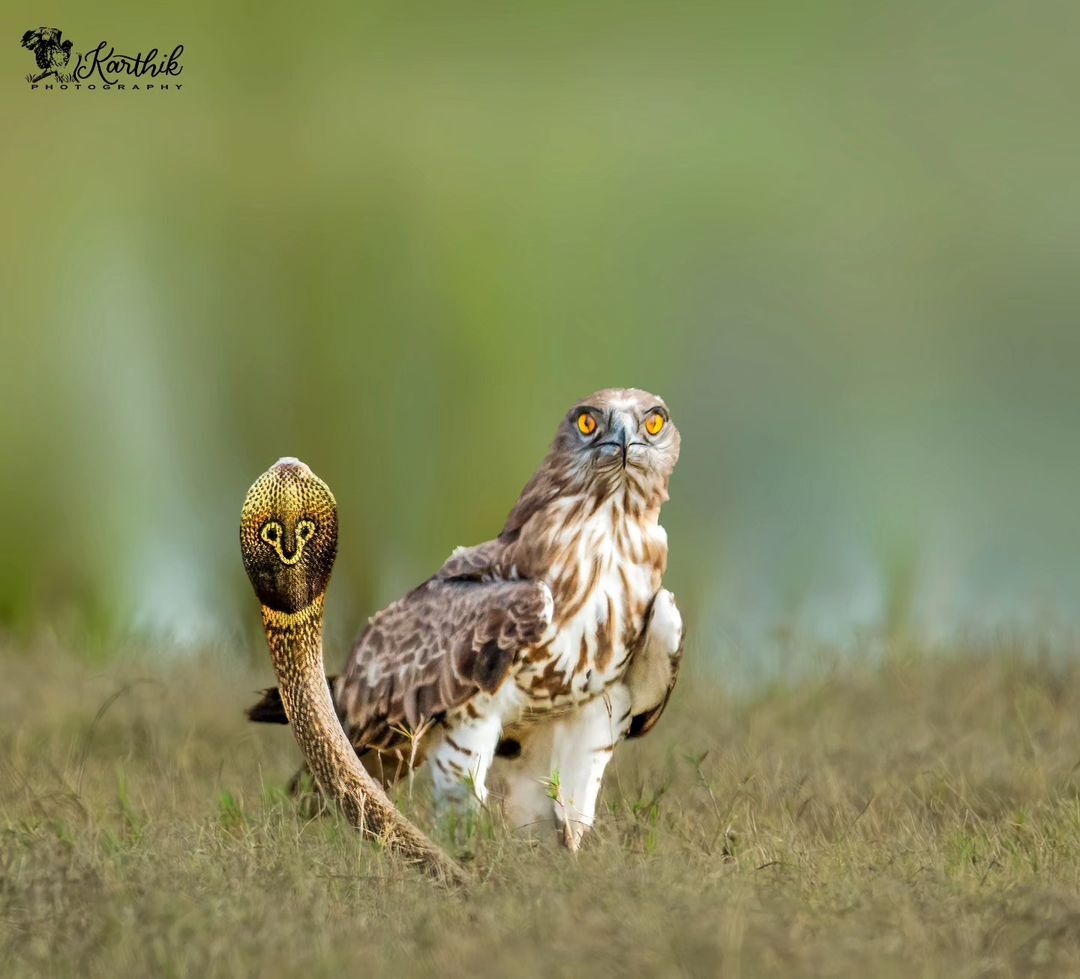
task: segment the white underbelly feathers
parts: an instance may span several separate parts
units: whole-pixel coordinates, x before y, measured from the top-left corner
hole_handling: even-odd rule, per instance
[[[656,561],[642,560],[667,544],[663,528],[653,525],[652,549],[639,539],[644,532],[638,524],[615,534],[609,525],[581,535],[564,550],[567,560],[553,569],[551,588],[556,597],[552,627],[545,642],[528,651],[515,675],[514,682],[523,695],[525,713],[533,715],[562,710],[595,698],[624,675],[650,605],[661,583],[662,568]]]

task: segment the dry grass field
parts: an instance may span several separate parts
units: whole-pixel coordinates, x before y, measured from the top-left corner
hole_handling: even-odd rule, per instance
[[[0,975],[18,976],[667,975],[1057,976],[1080,973],[1080,669],[1015,649],[893,650],[880,665],[826,670],[814,680],[733,700],[716,680],[690,672],[654,735],[623,748],[606,783],[600,827],[576,860],[550,845],[515,839],[496,824],[482,825],[462,850],[478,881],[469,891],[446,895],[357,839],[337,818],[304,819],[281,790],[297,758],[288,730],[248,727],[240,711],[270,671],[219,656],[149,660],[133,653],[98,667],[50,645],[26,650],[9,643],[0,656]],[[402,803],[422,822],[430,822],[422,777]]]

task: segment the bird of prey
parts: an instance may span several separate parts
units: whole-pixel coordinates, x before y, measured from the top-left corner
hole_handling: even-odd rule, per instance
[[[339,678],[331,679],[335,703],[345,728],[367,767],[389,781],[401,772],[402,764],[430,763],[439,808],[469,809],[487,802],[492,765],[498,755],[505,815],[518,827],[555,823],[562,841],[573,850],[594,821],[602,777],[618,741],[648,733],[666,706],[682,658],[683,626],[672,594],[660,586],[667,562],[667,535],[658,520],[680,449],[680,436],[663,399],[637,389],[608,389],[578,402],[562,420],[548,455],[523,490],[498,538],[456,551],[431,578],[369,620]],[[285,722],[280,701],[272,689],[248,714],[254,720]]]

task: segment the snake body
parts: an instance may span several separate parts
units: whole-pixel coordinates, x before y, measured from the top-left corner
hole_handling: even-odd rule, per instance
[[[379,841],[444,884],[461,884],[467,880],[464,871],[395,808],[378,782],[363,768],[338,719],[325,678],[322,645],[324,599],[337,551],[337,504],[327,485],[299,460],[284,457],[255,481],[245,498],[241,516],[240,541],[245,569],[261,604],[264,629],[284,708],[296,740],[322,792],[336,801],[349,822],[365,835]]]

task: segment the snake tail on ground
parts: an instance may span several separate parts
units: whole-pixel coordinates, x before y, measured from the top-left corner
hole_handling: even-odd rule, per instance
[[[358,760],[354,748],[342,728],[326,682],[322,648],[324,598],[337,551],[337,507],[332,491],[302,461],[284,457],[262,475],[248,491],[241,514],[240,541],[245,569],[262,606],[263,625],[286,714],[299,747],[322,792],[337,803],[351,825],[447,886],[467,883],[466,872],[400,812]]]

